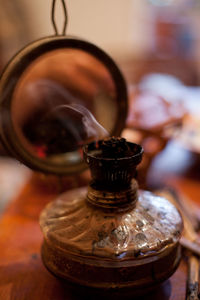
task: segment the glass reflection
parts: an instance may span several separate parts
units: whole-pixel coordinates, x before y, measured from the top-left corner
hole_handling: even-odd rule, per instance
[[[111,74],[104,64],[88,53],[84,51],[76,49],[65,49],[53,51],[44,55],[34,62],[30,66],[24,73],[19,81],[14,93],[12,102],[11,113],[14,129],[23,147],[30,153],[38,158],[50,160],[56,163],[62,163],[66,161],[68,163],[81,160],[80,149],[83,144],[92,140],[102,138],[108,135],[108,132],[112,132],[117,117],[116,92],[115,86]]]

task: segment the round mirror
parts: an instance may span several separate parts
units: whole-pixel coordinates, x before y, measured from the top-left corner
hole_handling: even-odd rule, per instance
[[[119,135],[124,126],[127,108],[127,100],[126,87],[122,76],[118,68],[111,58],[96,46],[87,42],[72,38],[60,37],[53,37],[40,40],[28,46],[15,56],[8,66],[3,74],[0,87],[1,103],[1,116],[2,138],[4,143],[14,156],[30,167],[39,171],[60,174],[66,174],[79,171],[85,167],[82,158],[82,146],[90,141],[100,139],[109,135]]]

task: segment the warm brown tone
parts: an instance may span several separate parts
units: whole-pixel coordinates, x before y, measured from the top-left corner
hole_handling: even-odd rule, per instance
[[[63,300],[74,300],[75,298],[71,296],[69,290],[58,280],[49,273],[42,264],[40,254],[40,249],[42,241],[42,234],[39,227],[38,218],[40,212],[48,202],[57,196],[59,190],[53,191],[36,182],[35,175],[28,184],[24,188],[19,196],[13,201],[4,215],[0,223],[0,299],[5,300]],[[195,178],[179,172],[169,173],[170,164],[165,172],[161,168],[162,163],[160,160],[159,171],[155,168],[152,177],[157,184],[158,181],[168,183],[177,189],[181,194],[191,198],[194,202],[198,204],[200,190],[198,173]],[[143,298],[150,300],[183,300],[185,296],[187,267],[183,260],[181,265],[173,276],[158,290],[151,297]],[[83,183],[80,177],[75,180],[70,177],[67,182],[68,188],[75,188]],[[166,155],[162,158],[165,162]],[[51,181],[49,186],[53,186]]]
[[[49,204],[42,212],[40,218],[40,224],[44,237],[42,249],[42,258],[45,266],[56,276],[86,287],[98,289],[105,294],[112,292],[121,297],[129,293],[132,297],[142,295],[170,277],[178,267],[181,257],[179,241],[183,226],[182,220],[178,211],[170,202],[147,191],[138,191],[138,186],[135,180],[131,180],[135,174],[135,169],[142,159],[143,151],[141,146],[127,141],[122,138],[112,137],[96,142],[92,142],[84,147],[84,158],[90,168],[92,179],[89,188],[74,189],[65,193]]]

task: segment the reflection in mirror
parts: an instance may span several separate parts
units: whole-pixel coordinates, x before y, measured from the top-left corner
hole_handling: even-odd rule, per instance
[[[81,160],[80,150],[83,144],[96,139],[100,139],[109,135],[112,131],[117,119],[117,95],[115,84],[110,72],[103,63],[89,53],[78,49],[67,48],[64,49],[52,51],[42,56],[31,64],[20,78],[16,87],[12,101],[11,113],[13,125],[18,138],[25,149],[35,157],[58,164],[69,163],[75,163]]]

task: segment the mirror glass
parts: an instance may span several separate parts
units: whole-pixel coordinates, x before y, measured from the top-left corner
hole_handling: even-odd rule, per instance
[[[39,159],[58,164],[69,163],[73,164],[82,160],[81,155],[81,149],[83,144],[93,140],[102,138],[110,134],[117,121],[117,93],[115,83],[109,70],[101,61],[89,53],[81,49],[67,48],[48,52],[37,59],[29,66],[19,79],[14,92],[11,107],[11,117],[15,133],[17,137],[24,149]]]

